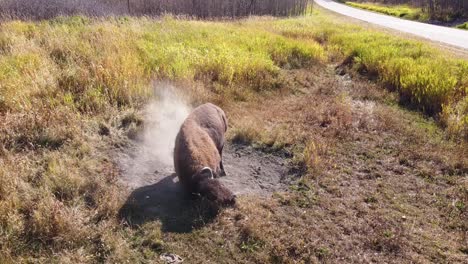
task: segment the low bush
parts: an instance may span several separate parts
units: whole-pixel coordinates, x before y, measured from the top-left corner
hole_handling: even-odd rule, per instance
[[[346,4],[350,6],[368,10],[388,15],[411,20],[415,20],[423,22],[429,20],[429,14],[424,12],[421,8],[412,7],[407,5],[384,5],[372,3],[359,3],[348,1],[347,0]]]

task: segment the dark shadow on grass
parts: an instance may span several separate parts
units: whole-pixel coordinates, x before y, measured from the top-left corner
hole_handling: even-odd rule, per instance
[[[133,191],[119,212],[119,217],[131,226],[138,226],[150,221],[162,221],[162,232],[170,232],[185,233],[201,227],[206,224],[212,222],[220,210],[215,205],[205,199],[190,196],[184,192],[178,182],[175,183],[176,175],[172,174],[162,179],[155,184],[139,188]]]

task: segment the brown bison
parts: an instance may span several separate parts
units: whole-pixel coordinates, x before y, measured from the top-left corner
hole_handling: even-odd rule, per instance
[[[200,106],[193,110],[183,123],[176,138],[174,153],[174,166],[180,182],[186,191],[190,193],[198,193],[219,204],[224,205],[233,205],[235,202],[235,195],[220,182],[215,178],[225,175],[222,159],[222,152],[224,144],[224,135],[227,129],[227,120],[224,111],[220,108],[211,103],[207,103]]]

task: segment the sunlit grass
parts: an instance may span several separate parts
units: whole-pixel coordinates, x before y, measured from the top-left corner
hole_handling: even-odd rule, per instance
[[[118,105],[131,103],[145,95],[150,79],[192,80],[205,79],[225,85],[245,85],[256,90],[270,89],[280,67],[302,67],[315,62],[325,61],[324,49],[317,44],[298,41],[252,28],[242,28],[230,23],[212,23],[177,20],[167,17],[159,21],[144,19],[120,18],[105,20],[92,20],[81,17],[70,17],[36,23],[15,21],[3,24],[0,29],[0,34],[2,55],[0,59],[0,87],[3,96],[0,105],[5,109],[30,107],[34,96],[46,93],[61,94],[68,101],[73,101],[81,110],[97,110],[103,102]],[[257,79],[259,75],[266,76],[261,80]]]
[[[456,28],[467,30],[468,30],[468,22],[465,22],[465,23],[457,25]]]
[[[421,8],[412,7],[408,5],[386,5],[374,3],[359,3],[348,1],[345,3],[350,6],[368,10],[388,15],[412,20],[425,21],[429,20],[429,16],[427,13],[423,12]]]
[[[468,130],[466,101],[468,88],[468,64],[466,60],[454,58],[420,41],[409,40],[372,30],[366,30],[361,27],[332,22],[322,15],[292,19],[279,20],[272,22],[262,22],[250,21],[251,25],[255,25],[291,38],[306,42],[311,40],[321,43],[327,52],[330,60],[344,61],[352,66],[358,72],[372,76],[377,76],[379,81],[398,92],[403,102],[426,113],[440,118],[441,122],[448,127],[451,132],[462,137],[468,136]]]

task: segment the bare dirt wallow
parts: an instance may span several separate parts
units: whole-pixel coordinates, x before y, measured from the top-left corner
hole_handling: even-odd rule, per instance
[[[122,181],[133,191],[119,213],[131,225],[142,224],[147,221],[161,220],[163,231],[174,232],[188,232],[211,221],[216,215],[218,211],[211,203],[202,198],[190,197],[184,193],[178,182],[177,176],[172,165],[161,162],[151,154],[151,149],[138,143],[133,142],[128,150],[119,154],[119,161],[122,171]],[[278,191],[285,191],[293,180],[297,178],[289,166],[287,158],[257,150],[250,146],[227,143],[223,152],[223,159],[227,176],[221,177],[220,181],[237,195],[252,195],[267,196]]]

